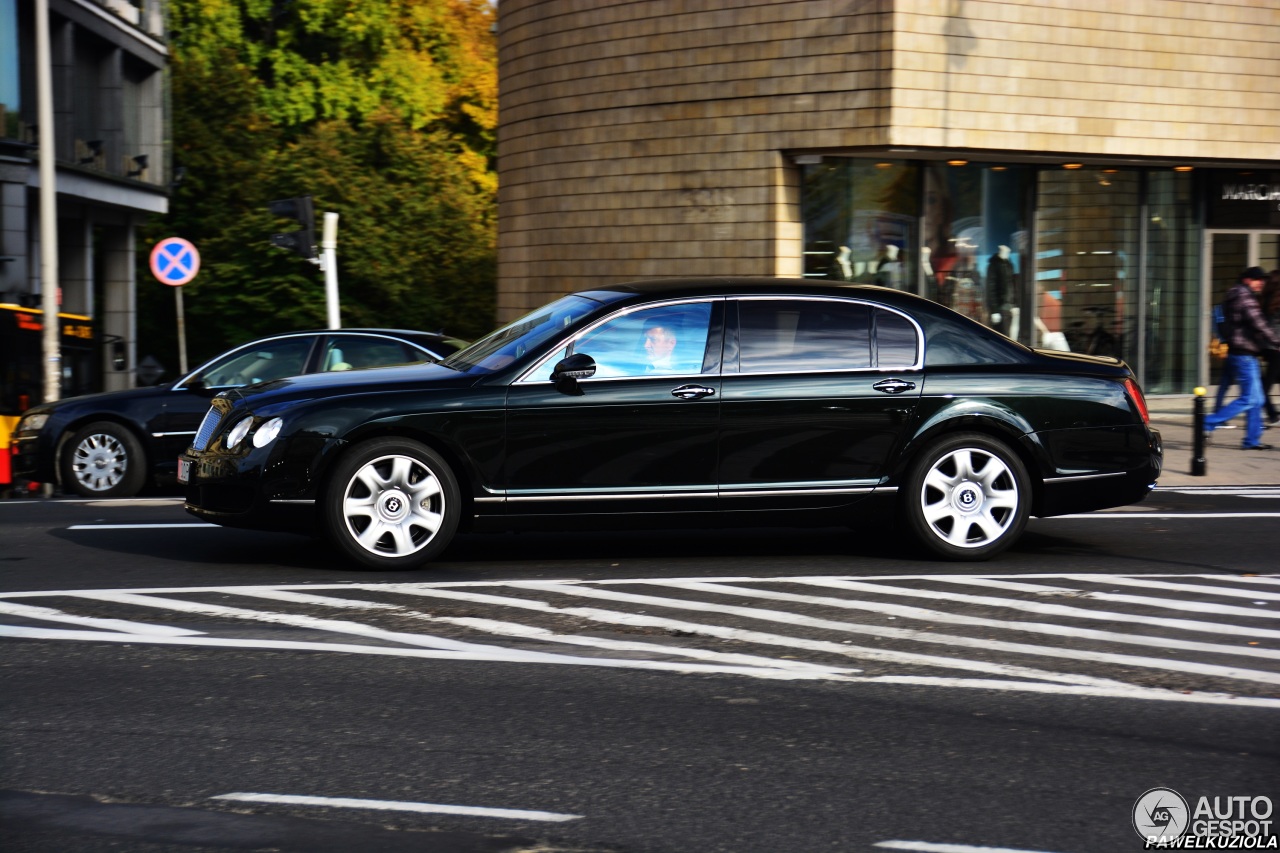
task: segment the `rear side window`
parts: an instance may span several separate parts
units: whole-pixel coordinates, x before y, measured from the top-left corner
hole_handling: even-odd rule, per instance
[[[746,299],[739,302],[739,325],[740,371],[744,373],[800,372],[863,369],[872,367],[871,326],[872,309],[868,305],[834,300],[760,300]]]

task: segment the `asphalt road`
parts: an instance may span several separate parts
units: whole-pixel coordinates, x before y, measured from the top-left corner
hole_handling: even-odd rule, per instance
[[[1161,492],[1136,508],[1084,518],[1035,520],[1019,546],[988,564],[950,564],[915,560],[882,528],[462,537],[432,571],[386,574],[353,571],[319,541],[198,526],[173,502],[0,502],[0,849],[7,851],[501,851],[653,853],[902,850],[1083,852],[1142,849],[1133,827],[1135,803],[1150,788],[1169,787],[1194,811],[1200,797],[1280,797],[1280,581],[1275,554],[1280,489]]]

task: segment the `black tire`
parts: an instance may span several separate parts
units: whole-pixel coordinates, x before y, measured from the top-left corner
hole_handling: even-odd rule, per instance
[[[105,421],[88,424],[77,431],[63,444],[60,463],[63,490],[87,497],[111,498],[135,496],[144,486],[147,480],[148,462],[141,443],[134,433],[124,426],[113,422]]]
[[[344,553],[363,568],[382,570],[407,570],[421,567],[447,548],[457,530],[462,508],[459,486],[447,463],[436,453],[421,443],[404,438],[374,439],[357,446],[337,463],[328,481],[323,500],[323,514],[330,537]]]
[[[1019,456],[1001,441],[981,433],[961,433],[944,437],[928,447],[913,464],[904,486],[903,509],[909,530],[922,547],[936,556],[959,561],[978,561],[987,559],[1006,549],[1019,538],[1027,522],[1031,497],[1030,478]]]

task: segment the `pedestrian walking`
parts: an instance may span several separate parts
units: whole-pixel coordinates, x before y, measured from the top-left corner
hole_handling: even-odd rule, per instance
[[[1228,292],[1223,302],[1223,325],[1228,346],[1227,365],[1240,390],[1240,396],[1204,419],[1206,433],[1211,433],[1220,425],[1240,414],[1246,414],[1246,427],[1242,448],[1247,449],[1270,450],[1272,445],[1262,443],[1263,426],[1263,411],[1266,400],[1264,392],[1259,357],[1265,353],[1280,350],[1280,336],[1273,332],[1265,318],[1259,298],[1267,279],[1267,273],[1259,267],[1250,267],[1241,273],[1239,280]]]

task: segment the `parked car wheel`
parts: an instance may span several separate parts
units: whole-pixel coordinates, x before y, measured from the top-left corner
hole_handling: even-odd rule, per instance
[[[986,559],[1005,549],[1019,537],[1027,522],[1031,494],[1028,474],[1020,458],[1004,443],[980,433],[962,433],[943,438],[929,447],[917,460],[906,481],[904,510],[912,534],[925,549],[946,559],[975,561]]]
[[[62,455],[62,482],[64,489],[86,497],[126,497],[136,495],[144,486],[147,470],[147,461],[140,441],[129,429],[113,422],[94,422],[80,429],[65,443]]]
[[[438,555],[450,543],[458,527],[461,509],[460,487],[446,462],[435,452],[420,443],[404,439],[377,439],[358,446],[336,466],[324,501],[327,526],[339,547],[354,560],[369,569],[396,570],[416,568]]]

